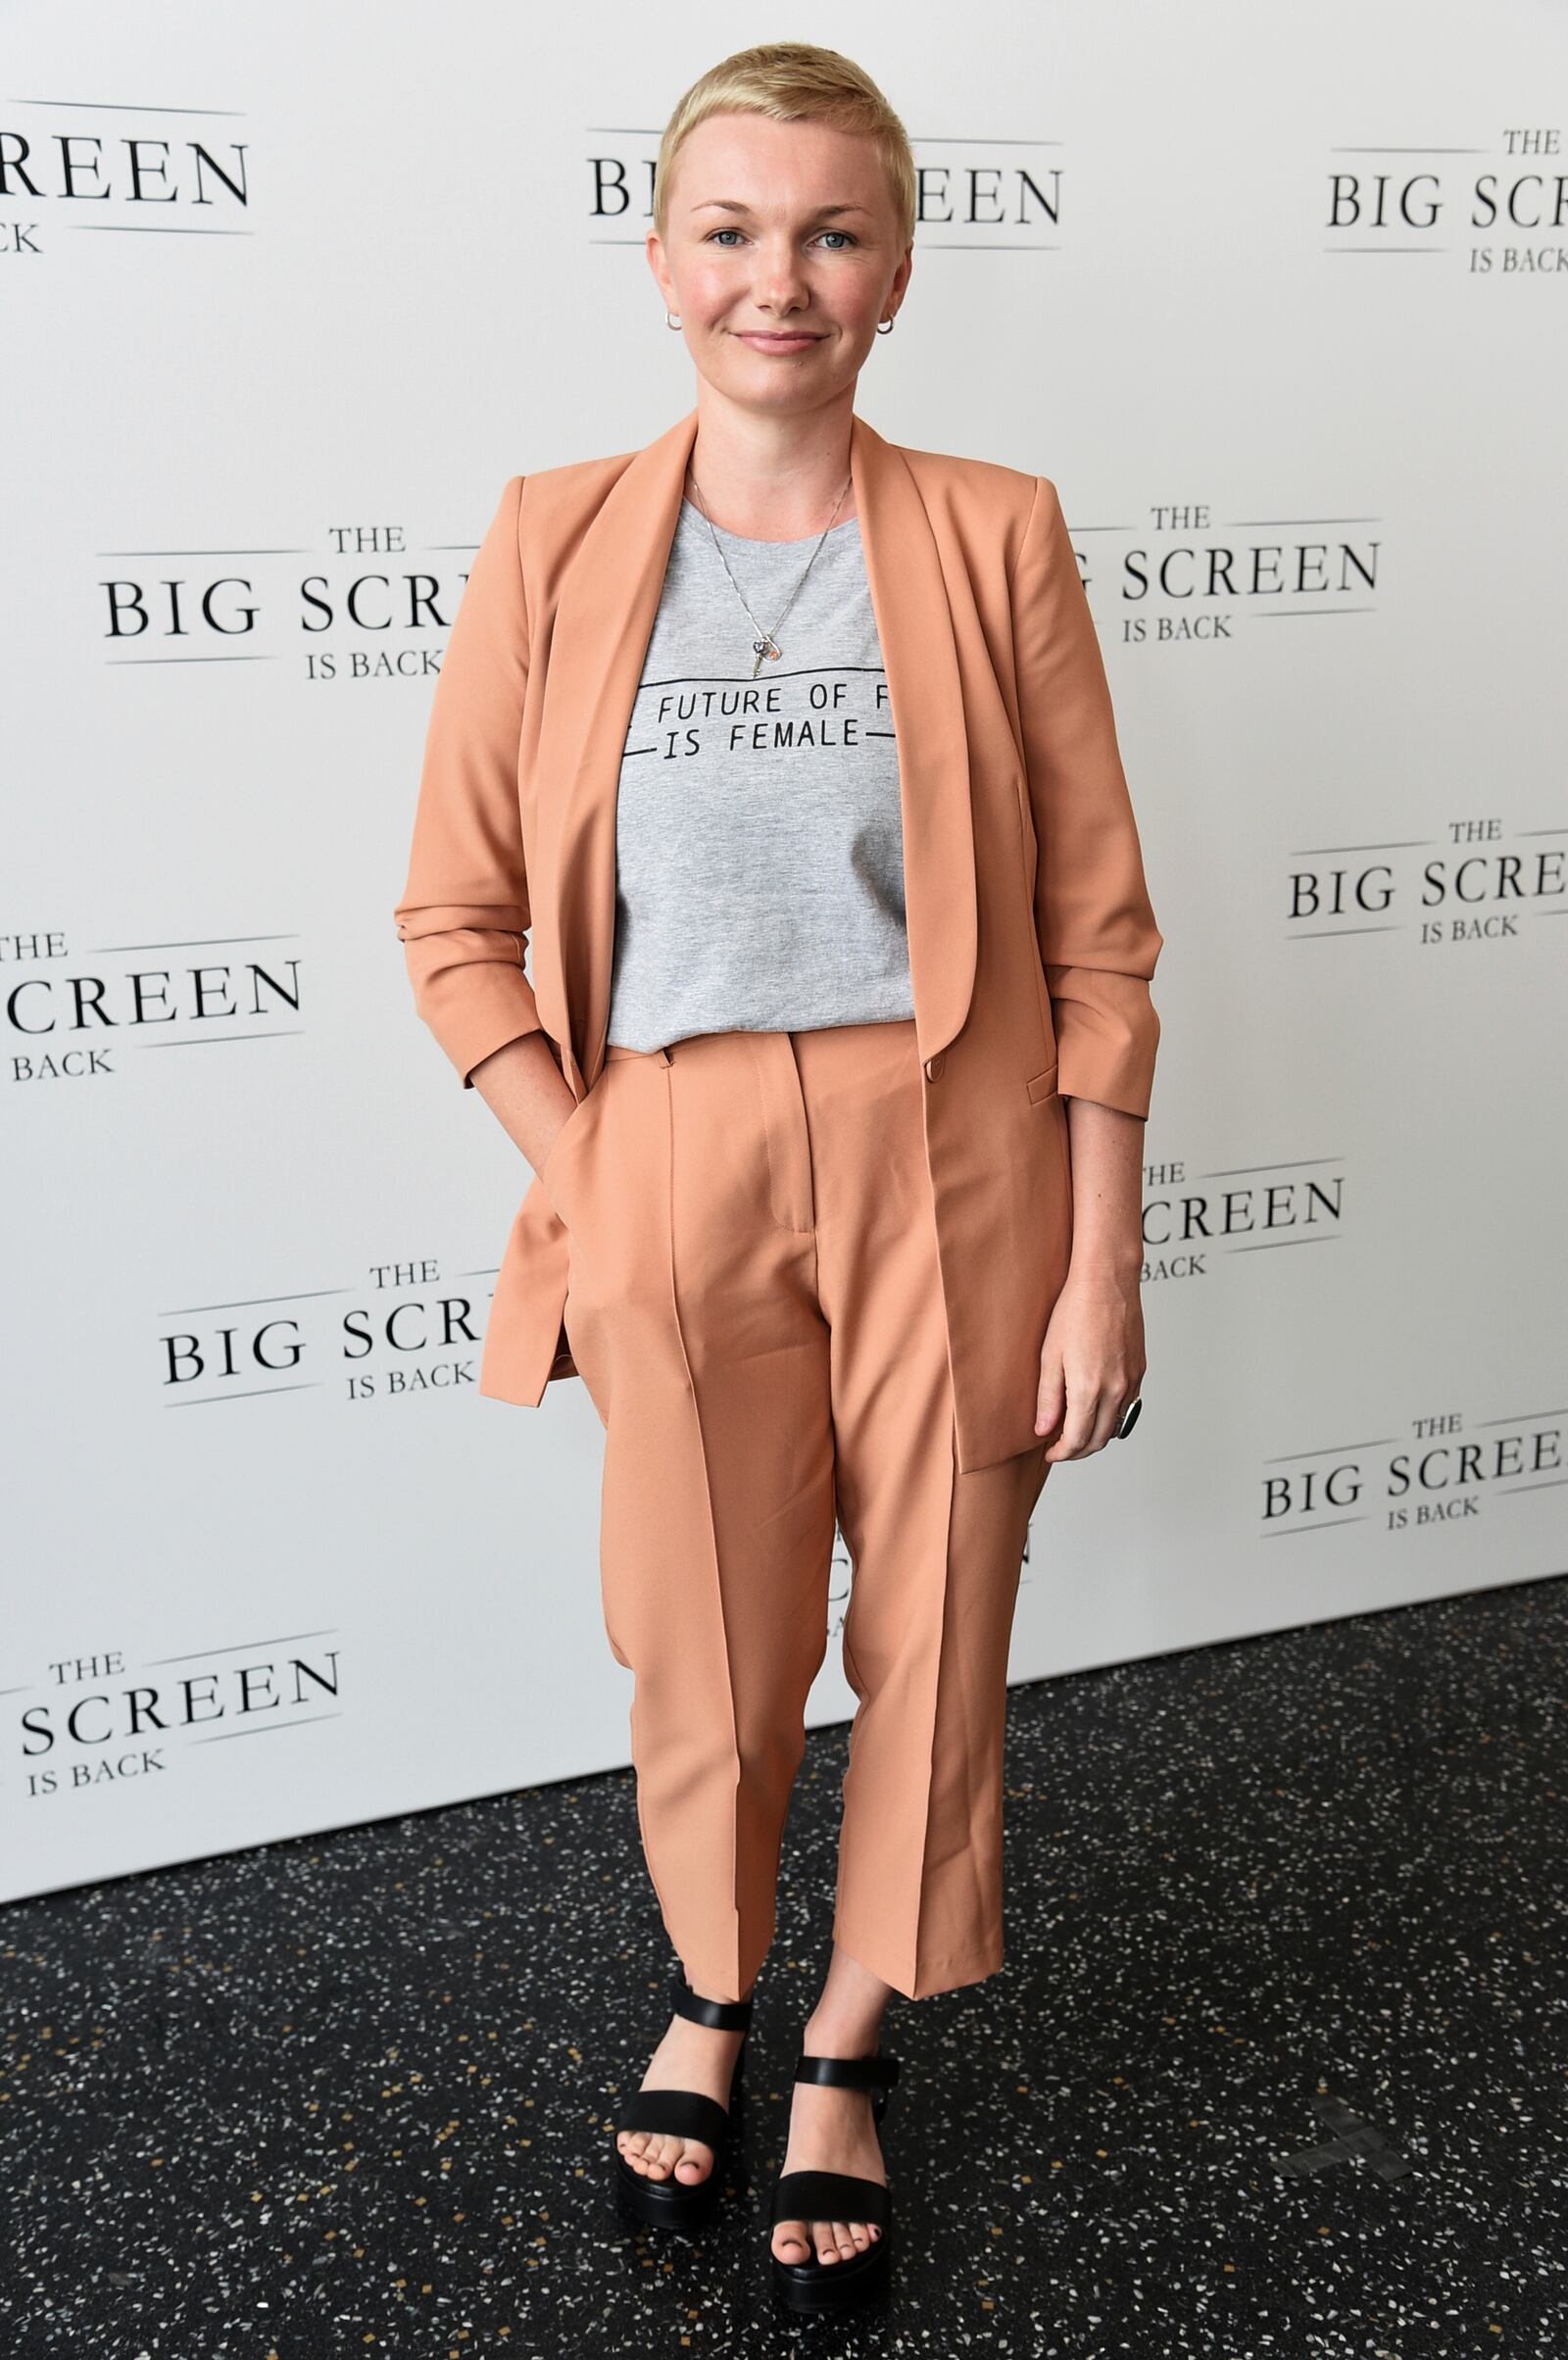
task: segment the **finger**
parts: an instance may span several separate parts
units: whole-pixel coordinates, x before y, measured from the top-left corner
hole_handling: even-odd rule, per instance
[[[1093,1389],[1085,1388],[1071,1393],[1060,1436],[1046,1453],[1048,1461],[1073,1457],[1082,1453],[1093,1431],[1100,1399]]]
[[[1106,1438],[1112,1443],[1122,1431],[1122,1420],[1136,1401],[1143,1385],[1143,1377],[1122,1388],[1122,1400],[1117,1406],[1113,1406],[1110,1418],[1110,1434]]]
[[[1065,1376],[1060,1354],[1048,1344],[1042,1350],[1037,1389],[1036,1421],[1037,1432],[1053,1431],[1059,1427],[1066,1405]]]
[[[1121,1380],[1102,1389],[1101,1411],[1095,1420],[1094,1435],[1090,1448],[1098,1451],[1117,1436],[1123,1416],[1138,1393],[1138,1385]]]

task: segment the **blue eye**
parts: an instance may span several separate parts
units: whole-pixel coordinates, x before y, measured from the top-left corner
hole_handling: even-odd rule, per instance
[[[818,234],[824,237],[840,238],[846,241],[846,247],[832,247],[829,251],[844,251],[858,242],[853,234],[839,229],[828,229]],[[707,234],[706,243],[743,235],[740,231],[732,226],[721,226]]]

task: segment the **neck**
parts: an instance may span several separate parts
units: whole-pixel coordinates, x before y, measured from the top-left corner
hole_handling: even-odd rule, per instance
[[[686,482],[715,525],[745,537],[782,540],[803,538],[834,521],[842,524],[856,514],[855,491],[850,483],[853,389],[817,409],[798,414],[747,409],[715,394],[705,382],[698,402],[699,419]]]

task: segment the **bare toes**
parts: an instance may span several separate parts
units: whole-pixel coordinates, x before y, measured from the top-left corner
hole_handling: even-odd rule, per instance
[[[771,2242],[774,2255],[782,2262],[795,2263],[814,2257],[822,2265],[832,2266],[865,2252],[881,2232],[874,2224],[834,2222],[808,2223],[792,2222],[778,2224]]]

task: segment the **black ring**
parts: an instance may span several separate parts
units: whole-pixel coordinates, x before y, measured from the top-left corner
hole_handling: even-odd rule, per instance
[[[1142,1406],[1141,1394],[1127,1406],[1119,1423],[1116,1432],[1116,1439],[1126,1439],[1131,1433],[1138,1419]]]

